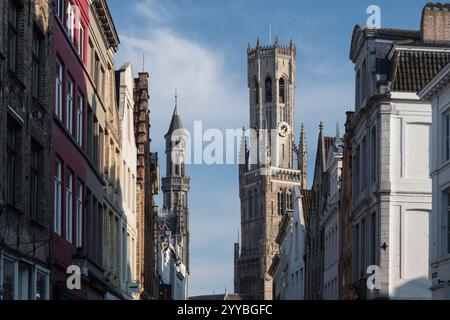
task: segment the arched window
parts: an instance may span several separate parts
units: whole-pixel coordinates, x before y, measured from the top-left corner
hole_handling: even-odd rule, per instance
[[[282,213],[282,206],[281,193],[279,192],[277,196],[277,205],[278,215],[281,215]]]
[[[272,102],[272,81],[270,77],[267,77],[265,80],[265,102]]]
[[[280,78],[279,83],[279,102],[281,103],[285,103],[285,82],[284,78]]]
[[[259,84],[255,76],[254,83],[254,92],[255,100],[255,104],[259,104]]]

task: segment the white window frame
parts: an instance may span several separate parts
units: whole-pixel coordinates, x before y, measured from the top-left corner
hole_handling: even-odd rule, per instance
[[[78,25],[77,42],[77,52],[80,58],[84,61],[84,41],[85,37],[84,32],[84,28],[81,22],[82,21],[78,21]]]
[[[69,76],[67,79],[67,92],[66,113],[66,127],[70,134],[73,134],[73,97],[74,85],[73,81]]]
[[[36,285],[37,277],[37,273],[45,274],[46,278],[46,297],[42,300],[50,300],[50,271],[40,266],[32,264],[29,261],[21,260],[16,257],[5,255],[0,255],[0,264],[4,265],[3,264],[5,260],[14,265],[13,300],[18,302],[19,298],[19,263],[27,264],[30,268],[31,277],[31,284],[28,285],[31,291],[29,294],[32,300],[36,300],[36,295],[37,283]],[[3,267],[0,270],[0,285],[3,285]]]
[[[54,196],[54,232],[58,234],[59,235],[61,235],[61,228],[62,206],[62,164],[60,160],[56,159],[55,175]]]
[[[66,22],[67,29],[67,33],[69,38],[73,45],[75,42],[75,13],[73,5],[69,2],[67,8],[67,24]]]
[[[76,246],[79,248],[83,247],[83,186],[84,185],[79,182],[78,183],[76,202],[76,208],[77,212],[76,213],[76,233],[77,231],[76,240]]]
[[[66,179],[68,179],[69,180],[64,182],[66,182],[66,186],[65,209],[65,239],[70,243],[72,243],[73,239],[73,179],[73,172],[69,171],[67,173]]]
[[[46,290],[45,288],[46,295],[43,300],[50,300],[50,271],[46,269],[36,265],[34,269],[33,280],[33,290],[32,295],[35,301],[36,300],[37,288],[37,274],[40,273],[46,276],[46,284],[45,282]]]
[[[55,113],[59,120],[62,121],[63,119],[62,107],[63,87],[63,68],[61,63],[58,58],[57,61],[57,72],[55,88]]]
[[[78,96],[77,115],[76,126],[77,133],[76,131],[77,137],[77,142],[82,148],[83,144],[83,113],[84,101],[84,97],[79,93],[78,92]]]

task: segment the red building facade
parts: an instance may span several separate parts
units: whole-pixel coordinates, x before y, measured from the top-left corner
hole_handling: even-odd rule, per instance
[[[53,198],[54,202],[53,215],[53,236],[51,252],[52,268],[53,299],[81,299],[86,297],[87,293],[84,286],[79,290],[69,290],[66,285],[67,275],[66,270],[72,264],[72,257],[77,252],[77,248],[82,248],[85,254],[86,197],[87,191],[92,182],[87,181],[87,172],[90,165],[90,160],[87,155],[86,119],[87,107],[85,98],[87,94],[85,68],[86,60],[86,32],[89,26],[89,5],[87,0],[54,0],[55,11],[54,18],[54,55],[55,68],[53,121],[52,125],[53,133],[53,149],[54,153],[53,164],[54,179]]]

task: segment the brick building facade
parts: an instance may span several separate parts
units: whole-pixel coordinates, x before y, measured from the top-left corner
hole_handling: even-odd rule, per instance
[[[0,137],[4,140],[0,144],[0,226],[0,262],[3,266],[0,275],[1,298],[5,300],[41,300],[50,298],[50,267],[49,263],[51,214],[52,213],[50,168],[51,148],[51,121],[52,113],[51,86],[53,75],[53,69],[51,51],[52,46],[51,1],[7,0],[0,2],[1,25],[0,30]]]
[[[156,272],[157,222],[157,212],[152,195],[158,193],[159,185],[159,174],[158,155],[150,153],[150,115],[148,85],[149,77],[148,73],[141,72],[135,80],[134,97],[135,104],[134,109],[135,132],[137,147],[137,226],[138,233],[137,262],[137,280],[140,286],[141,299],[156,299],[159,295],[159,282]]]

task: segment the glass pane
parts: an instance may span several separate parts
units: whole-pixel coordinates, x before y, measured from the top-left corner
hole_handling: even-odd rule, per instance
[[[36,300],[44,300],[48,299],[47,284],[48,275],[44,273],[40,272],[36,272]]]
[[[7,260],[4,260],[3,265],[3,287],[4,289],[3,300],[13,300],[14,298],[14,275],[15,263]]]
[[[8,13],[8,21],[15,26],[17,22],[17,10],[13,2],[11,1],[9,1],[10,7]]]
[[[31,296],[31,277],[30,266],[22,263],[19,264],[18,291],[18,299],[21,300],[30,300]]]

